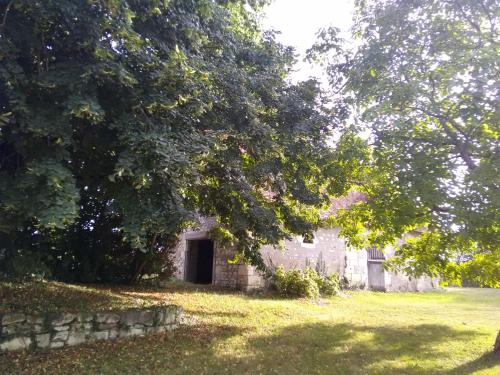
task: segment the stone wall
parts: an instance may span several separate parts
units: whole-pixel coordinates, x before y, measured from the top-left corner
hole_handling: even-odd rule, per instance
[[[264,260],[267,265],[272,267],[281,266],[286,270],[297,268],[302,269],[308,266],[315,268],[318,262],[322,263],[325,273],[339,273],[342,277],[345,266],[345,259],[344,255],[346,247],[344,240],[339,235],[339,231],[336,227],[331,229],[320,229],[314,233],[314,238],[312,243],[307,243],[300,237],[296,237],[291,240],[285,241],[283,250],[276,249],[271,246],[264,246],[262,249],[262,255]]]
[[[232,248],[224,248],[220,246],[216,246],[214,257],[215,267],[214,271],[213,284],[218,286],[238,289],[247,290],[248,282],[249,266],[240,261],[235,261],[236,251]]]
[[[36,315],[29,315],[21,313],[9,313],[0,315],[0,351],[10,351],[30,349],[36,349],[57,348],[102,340],[113,340],[121,337],[142,336],[151,333],[160,333],[175,329],[179,324],[182,313],[182,308],[175,305],[163,305],[145,309],[133,309],[113,312],[81,313],[75,314],[69,313]]]

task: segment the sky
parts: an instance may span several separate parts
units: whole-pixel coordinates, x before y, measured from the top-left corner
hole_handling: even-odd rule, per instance
[[[314,67],[303,61],[306,50],[316,41],[316,34],[319,29],[331,26],[338,27],[343,32],[347,33],[351,25],[352,21],[353,4],[354,0],[274,0],[274,2],[265,9],[265,15],[262,21],[265,29],[272,29],[282,32],[277,38],[281,43],[295,47],[299,59],[292,77],[293,81],[298,81],[313,76],[320,78],[322,70],[318,67]]]

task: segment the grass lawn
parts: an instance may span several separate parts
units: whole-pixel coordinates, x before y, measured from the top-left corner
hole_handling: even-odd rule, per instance
[[[315,302],[304,300],[287,300],[259,295],[249,295],[180,284],[161,289],[84,287],[54,283],[16,285],[0,284],[0,309],[53,310],[111,309],[150,305],[166,300],[183,306],[187,314],[196,317],[196,324],[182,327],[173,334],[97,343],[46,352],[0,354],[0,374],[30,373],[67,374],[335,374],[420,374],[500,374],[500,359],[492,356],[491,352],[496,333],[500,327],[500,290],[476,289],[457,289],[428,293],[393,293],[353,292],[347,297],[336,297]]]

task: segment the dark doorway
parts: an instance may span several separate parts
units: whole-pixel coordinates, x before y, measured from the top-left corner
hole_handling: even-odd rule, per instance
[[[201,284],[211,284],[213,276],[213,268],[214,246],[213,241],[209,240],[188,240],[187,245],[185,279],[190,282]]]

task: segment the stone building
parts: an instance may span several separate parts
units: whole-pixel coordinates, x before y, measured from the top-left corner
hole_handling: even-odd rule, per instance
[[[286,269],[312,267],[318,265],[327,273],[335,272],[349,281],[350,285],[366,288],[389,291],[422,291],[437,287],[437,282],[429,277],[411,278],[403,274],[386,271],[382,265],[384,261],[394,255],[394,250],[390,247],[382,253],[375,250],[351,250],[339,235],[339,229],[320,229],[315,233],[312,241],[305,241],[299,236],[285,243],[284,250],[276,249],[270,246],[264,246],[261,251],[265,262],[269,266],[282,266]],[[176,278],[195,283],[206,284],[248,290],[265,287],[267,281],[254,267],[240,262],[234,262],[235,254],[234,249],[217,246],[209,237],[209,232],[215,223],[213,219],[204,219],[198,229],[186,231],[179,242],[175,254],[175,261],[177,268]]]

